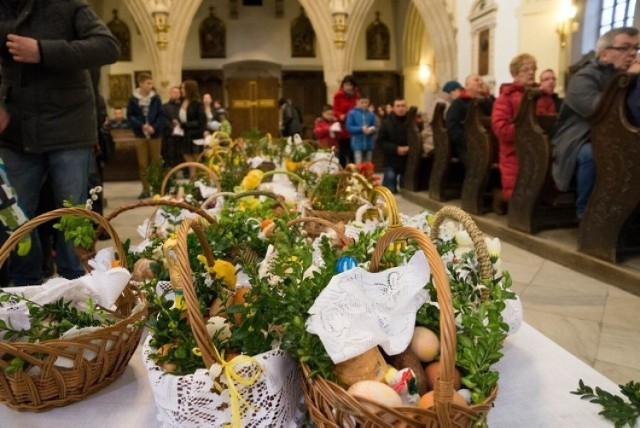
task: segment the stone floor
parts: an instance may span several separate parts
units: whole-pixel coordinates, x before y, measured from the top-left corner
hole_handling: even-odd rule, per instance
[[[614,286],[574,269],[560,265],[553,260],[539,256],[507,242],[499,233],[495,233],[502,241],[503,267],[511,273],[514,283],[513,287],[523,301],[525,321],[579,358],[617,383],[625,383],[631,380],[640,381],[640,297],[625,291],[619,286]],[[104,188],[108,204],[106,213],[125,204],[135,202],[141,188],[137,182],[106,182]],[[122,239],[131,238],[133,243],[138,243],[140,239],[136,231],[138,225],[153,212],[153,208],[140,208],[133,211],[124,212],[114,220],[114,225]],[[424,204],[417,204],[401,197],[397,201],[401,212],[412,214],[422,211]],[[530,244],[524,238],[516,241],[521,247],[528,248]],[[632,272],[639,268],[632,264],[629,268]],[[543,236],[535,239],[550,239]]]

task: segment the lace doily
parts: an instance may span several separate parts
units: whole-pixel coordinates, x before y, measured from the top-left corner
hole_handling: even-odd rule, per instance
[[[211,426],[219,427],[232,422],[231,413],[230,397],[225,377],[221,375],[220,382],[224,389],[220,394],[213,392],[213,384],[206,370],[201,368],[191,375],[175,376],[167,373],[153,362],[148,355],[155,351],[149,345],[152,336],[148,336],[143,346],[143,358],[158,410],[157,418],[162,423],[162,427],[194,427]],[[282,350],[274,350],[253,357],[265,368],[263,374],[254,385],[239,390],[243,398],[254,407],[244,407],[241,416],[243,427],[301,427],[304,410],[301,400],[301,374],[294,360]],[[236,369],[240,375],[249,377],[253,375],[255,368],[247,364],[237,364]]]
[[[408,264],[376,273],[372,273],[360,268],[355,268],[334,276],[326,287],[320,294],[309,311],[310,316],[307,323],[307,331],[319,336],[329,355],[336,364],[359,355],[379,344],[388,355],[395,355],[405,350],[411,340],[414,331],[416,312],[428,298],[428,292],[423,288],[430,278],[430,269],[423,252],[419,251],[412,258]]]

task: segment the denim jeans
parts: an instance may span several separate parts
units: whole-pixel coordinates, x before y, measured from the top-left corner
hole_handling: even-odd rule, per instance
[[[586,143],[579,149],[577,158],[576,179],[576,215],[578,219],[582,219],[592,190],[595,182],[595,164],[593,160],[591,143]]]
[[[356,165],[365,161],[371,162],[373,158],[373,152],[371,151],[366,151],[357,150],[353,151],[354,161]]]
[[[63,200],[70,199],[76,204],[83,203],[88,197],[88,177],[90,164],[93,160],[93,148],[86,148],[54,151],[48,153],[32,154],[20,153],[7,148],[0,148],[0,155],[4,160],[10,181],[16,191],[19,203],[30,219],[35,216],[43,183],[48,173],[51,178],[55,203],[57,207],[62,207]],[[28,255],[21,257],[12,254],[11,263],[11,276],[15,286],[39,284],[42,279],[42,252],[37,231],[31,231],[32,247]],[[56,262],[58,275],[68,279],[73,279],[86,274],[83,266],[76,256],[72,242],[65,242],[63,234],[56,230]]]
[[[390,190],[393,194],[397,194],[398,184],[398,177],[400,182],[400,188],[403,184],[403,173],[401,173],[392,167],[385,167],[383,173],[383,178],[382,185]]]

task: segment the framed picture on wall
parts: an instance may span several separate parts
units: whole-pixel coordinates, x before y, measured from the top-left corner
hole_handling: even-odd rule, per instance
[[[122,107],[126,107],[128,101],[132,94],[132,78],[131,74],[116,74],[112,75],[109,75],[109,92],[108,103],[111,108]]]
[[[488,28],[480,31],[478,35],[478,75],[484,76],[489,74],[489,66],[490,38],[490,34]]]

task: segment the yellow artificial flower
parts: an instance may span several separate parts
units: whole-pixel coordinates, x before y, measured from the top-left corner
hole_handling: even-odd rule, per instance
[[[222,279],[225,285],[230,289],[235,289],[237,281],[237,276],[235,270],[235,266],[229,262],[222,260],[216,260],[213,267],[208,266],[207,261],[205,255],[199,254],[197,258],[206,268],[209,273],[213,273],[218,278]]]
[[[262,170],[256,169],[251,169],[247,174],[242,180],[241,187],[247,190],[252,190],[258,187],[263,179],[264,173]]]
[[[296,172],[298,167],[298,163],[291,160],[292,159],[287,159],[285,162],[285,167],[287,171],[294,173]]]

